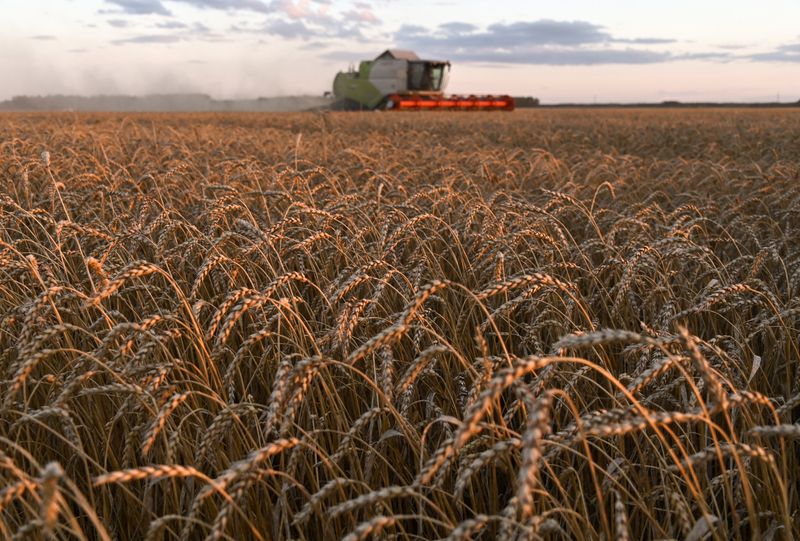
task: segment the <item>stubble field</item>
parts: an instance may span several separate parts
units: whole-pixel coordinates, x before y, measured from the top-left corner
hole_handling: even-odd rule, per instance
[[[31,539],[615,539],[793,539],[800,529],[800,111],[553,111],[539,110],[506,114],[0,115],[0,538]]]

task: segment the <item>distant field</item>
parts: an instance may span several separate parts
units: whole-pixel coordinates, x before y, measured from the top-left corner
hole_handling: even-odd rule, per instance
[[[82,114],[0,115],[0,538],[31,539],[579,539],[800,539],[800,111],[702,110],[531,110],[512,113]]]

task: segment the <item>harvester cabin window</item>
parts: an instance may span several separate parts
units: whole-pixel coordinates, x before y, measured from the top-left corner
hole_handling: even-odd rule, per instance
[[[431,66],[430,71],[431,89],[437,91],[441,89],[443,78],[444,70],[444,66],[440,65],[438,66]]]
[[[444,69],[444,65],[434,65],[424,62],[409,62],[408,81],[408,89],[414,91],[439,91],[441,87],[443,79]]]

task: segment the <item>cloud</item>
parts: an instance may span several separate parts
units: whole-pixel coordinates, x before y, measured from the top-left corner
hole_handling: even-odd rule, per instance
[[[178,21],[169,20],[171,21],[166,21],[157,23],[155,27],[162,29],[184,29],[188,27],[185,23]]]
[[[696,53],[686,53],[672,56],[671,60],[709,60],[723,62],[733,60],[734,58],[731,54],[724,52],[700,52]]]
[[[792,44],[785,44],[778,47],[772,51],[764,53],[759,53],[751,55],[747,57],[749,60],[765,62],[785,62],[800,63],[800,43],[794,43]]]
[[[737,50],[746,49],[752,46],[747,44],[727,43],[719,44],[715,45],[715,47],[726,50]]]
[[[648,45],[667,44],[674,43],[677,41],[673,39],[659,38],[644,38],[622,39],[617,38],[612,41],[618,43],[627,43],[644,45]]]
[[[212,42],[227,42],[232,40],[226,36],[211,32],[194,34],[189,33],[175,34],[145,34],[112,40],[111,43],[115,45],[144,44],[169,44],[183,42],[199,41]]]
[[[450,22],[439,25],[439,29],[449,35],[454,34],[468,33],[477,31],[480,28],[472,24],[460,22]],[[416,27],[422,29],[422,27]]]
[[[254,28],[235,27],[236,31],[258,35],[271,35],[285,39],[305,41],[314,40],[316,49],[325,45],[319,40],[342,38],[348,38],[358,40],[364,40],[363,36],[358,28],[354,26],[349,27],[331,24],[308,23],[301,20],[287,20],[282,18],[270,19],[260,27]]]
[[[260,0],[172,0],[172,1],[190,5],[197,8],[204,9],[211,9],[231,11],[248,11],[264,13],[272,13],[274,9],[271,2],[267,3]]]
[[[229,28],[229,33],[259,36],[274,36],[287,40],[293,40],[305,42],[313,41],[315,45],[304,47],[308,49],[316,49],[326,47],[331,40],[367,41],[363,31],[368,28],[377,28],[380,22],[373,12],[370,4],[363,2],[354,2],[347,6],[348,10],[332,10],[327,0],[272,0],[270,6],[274,11],[260,21],[240,21]]]
[[[663,62],[671,59],[671,55],[667,53],[635,49],[586,49],[578,48],[572,49],[567,48],[563,49],[543,49],[513,52],[488,52],[455,57],[463,60],[485,62],[497,62],[513,64],[563,65],[631,64],[649,64]]]
[[[597,25],[582,21],[557,21],[545,19],[531,22],[496,23],[488,26],[486,30],[481,31],[473,25],[459,22],[446,23],[440,26],[438,31],[431,31],[419,26],[402,26],[395,36],[399,40],[411,41],[419,48],[446,45],[452,48],[513,48],[521,46],[542,45],[551,45],[572,46],[593,43],[611,42],[614,38]]]
[[[170,16],[171,12],[165,8],[160,0],[106,0],[106,2],[120,8],[125,14],[140,15],[144,15],[153,14]]]
[[[209,9],[231,11],[246,11],[268,13],[275,11],[274,4],[281,0],[271,0],[267,2],[260,0],[169,0],[175,3],[185,4],[200,9]],[[123,13],[137,15],[147,15],[151,14],[169,16],[173,15],[163,4],[162,0],[104,0],[109,3],[121,9]]]
[[[53,35],[34,35],[36,36],[31,36],[30,39],[41,41],[52,41],[58,39]]]
[[[166,44],[179,42],[183,40],[182,36],[172,35],[164,35],[151,34],[147,35],[142,35],[113,40],[112,43],[116,45],[131,44]]]
[[[644,64],[681,59],[688,59],[688,55],[677,55],[669,51],[655,50],[648,46],[676,43],[673,39],[654,37],[622,38],[614,36],[603,27],[586,21],[559,21],[544,19],[536,21],[523,21],[491,24],[484,29],[462,22],[447,22],[434,30],[414,25],[403,25],[394,35],[397,46],[411,49],[423,54],[463,61],[489,63],[555,65]]]
[[[119,29],[132,29],[131,35],[118,35],[109,43],[119,46],[129,45],[164,44],[201,41],[210,42],[232,41],[247,36],[257,39],[259,43],[264,42],[260,37],[294,41],[304,44],[305,50],[322,49],[337,41],[349,41],[366,42],[365,29],[373,29],[372,33],[383,31],[370,3],[362,0],[352,0],[336,9],[330,0],[104,0],[118,9],[100,10],[100,14],[117,15],[106,20],[107,24]],[[179,20],[165,6],[173,7],[180,5],[204,10],[225,11],[240,14],[238,20],[225,31],[212,29],[202,24]],[[119,15],[158,15],[170,18],[146,19],[126,18]],[[382,37],[385,42],[385,32]]]
[[[303,42],[315,41],[346,40],[365,41],[364,29],[379,27],[380,21],[373,11],[372,4],[362,0],[351,1],[336,10],[330,0],[105,0],[107,4],[115,6],[121,10],[101,11],[106,14],[162,15],[171,16],[165,5],[182,5],[201,10],[210,10],[234,12],[253,12],[262,17],[243,15],[237,23],[231,26],[226,34],[231,39],[237,34],[249,34],[255,36],[273,36],[286,40],[295,40]],[[164,31],[131,37],[122,37],[112,42],[117,45],[136,43],[166,43],[191,40],[220,41],[227,38],[212,33],[208,28],[198,24],[192,25],[173,19],[157,21],[149,27]],[[135,27],[135,23],[119,17],[108,20],[109,24],[118,28]]]
[[[190,31],[196,35],[205,36],[209,36],[213,34],[212,30],[204,24],[199,22],[197,22],[190,26]]]
[[[281,19],[277,19],[269,22],[262,28],[263,32],[271,35],[275,35],[283,38],[307,40],[315,37],[317,33],[300,21],[288,21]]]
[[[343,19],[352,22],[370,25],[375,25],[380,23],[379,19],[375,14],[370,4],[363,2],[354,2],[354,8],[348,11],[343,14]]]
[[[307,0],[300,0],[296,2],[293,0],[273,0],[273,6],[278,10],[293,19],[310,18],[316,13],[312,10],[310,2]]]
[[[230,41],[230,37],[224,34],[218,33],[202,23],[198,22],[190,24],[174,21],[168,21],[155,24],[155,28],[162,29],[168,31],[163,33],[151,33],[136,35],[128,37],[120,37],[110,42],[115,45],[142,44],[167,44],[171,43],[196,41],[217,42]]]

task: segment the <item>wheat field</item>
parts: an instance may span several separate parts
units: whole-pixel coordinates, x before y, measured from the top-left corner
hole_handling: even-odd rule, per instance
[[[536,110],[512,113],[173,115],[0,115],[0,539],[207,539],[211,540],[510,539],[794,539],[800,531],[800,111],[643,111]]]

